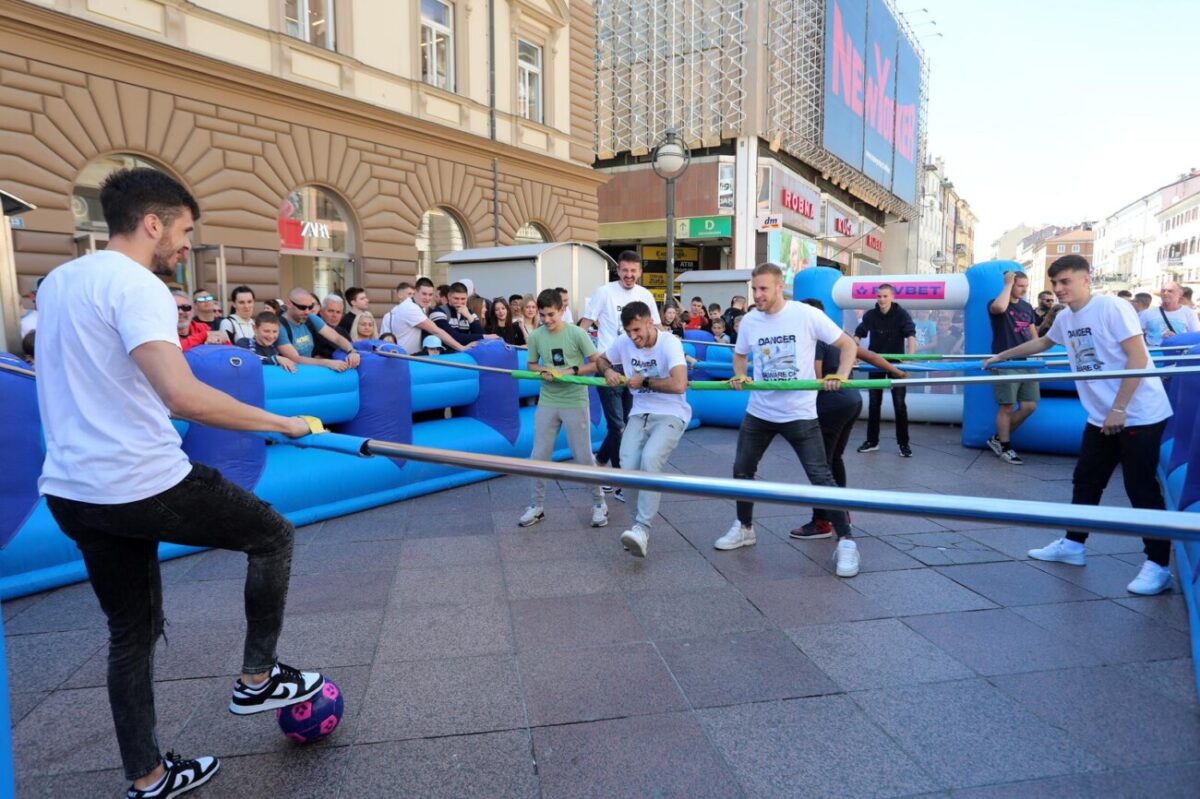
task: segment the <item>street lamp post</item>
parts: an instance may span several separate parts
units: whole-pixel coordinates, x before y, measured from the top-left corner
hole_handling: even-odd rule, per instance
[[[656,174],[666,181],[666,240],[667,251],[665,307],[667,301],[674,302],[675,298],[675,182],[686,170],[690,162],[690,151],[686,144],[673,128],[668,128],[663,137],[655,148],[652,155],[652,165]]]

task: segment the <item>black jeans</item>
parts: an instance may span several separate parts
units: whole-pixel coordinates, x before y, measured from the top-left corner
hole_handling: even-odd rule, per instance
[[[157,639],[163,632],[162,587],[158,556],[159,541],[240,551],[249,555],[244,594],[247,625],[242,668],[247,674],[267,671],[276,661],[276,645],[282,626],[290,575],[295,528],[268,504],[223,478],[217,470],[195,463],[191,472],[179,484],[153,497],[127,504],[101,505],[48,496],[47,505],[63,531],[75,541],[82,554],[93,589],[107,618],[110,635],[107,683],[109,698],[126,777],[133,781],[151,772],[162,760],[156,737],[153,685],[153,656]]]
[[[609,463],[615,468],[620,468],[620,451],[622,435],[632,407],[632,394],[623,387],[613,388],[601,385],[597,390],[606,422],[607,433],[596,455],[599,464]]]
[[[890,388],[894,409],[896,437],[899,446],[906,446],[910,443],[909,439],[908,420],[906,404],[906,395],[907,389],[903,387]],[[883,389],[870,389],[869,394],[869,413],[868,418],[867,441],[874,443],[878,443],[880,439],[880,422],[883,393]],[[868,379],[879,379],[885,376],[883,372],[869,372]]]
[[[818,420],[797,420],[779,423],[766,421],[747,413],[740,427],[733,471],[733,476],[738,479],[754,479],[761,458],[776,435],[783,436],[795,452],[811,484],[821,486],[837,486],[827,461]],[[829,509],[826,514],[839,537],[849,537],[850,529],[847,512]],[[753,502],[737,501],[737,519],[744,525],[751,525],[753,516]]]
[[[819,423],[827,462],[837,486],[847,487],[847,478],[843,455],[850,438],[855,423],[862,410],[861,399],[854,403],[836,407],[819,413]],[[828,511],[814,508],[813,519],[828,520]]]
[[[1121,464],[1126,495],[1134,508],[1162,510],[1166,508],[1163,492],[1157,476],[1161,439],[1167,423],[1165,419],[1157,424],[1126,427],[1117,435],[1104,435],[1100,428],[1089,423],[1085,427],[1079,457],[1074,471],[1072,504],[1097,505],[1117,465]],[[1164,567],[1169,564],[1171,545],[1169,539],[1143,538],[1144,551],[1148,559]],[[1081,543],[1087,541],[1088,533],[1079,531],[1068,531],[1066,538]]]

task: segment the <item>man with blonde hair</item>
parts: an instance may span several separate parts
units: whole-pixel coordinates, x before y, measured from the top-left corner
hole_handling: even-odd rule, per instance
[[[825,389],[836,391],[849,376],[857,355],[857,343],[822,312],[811,306],[785,299],[783,269],[774,263],[763,263],[753,270],[751,283],[755,308],[743,317],[734,353],[731,387],[740,391],[749,380],[748,363],[752,355],[755,381],[764,382],[816,379],[815,354],[818,341],[841,351],[838,372],[825,376]],[[733,473],[734,478],[753,480],[760,461],[775,436],[782,436],[794,450],[811,484],[838,487],[825,455],[814,391],[753,391],[738,436]],[[835,551],[836,575],[851,578],[859,572],[860,556],[852,537],[848,514],[843,510],[827,510],[826,516],[840,540]],[[753,502],[738,501],[736,519],[728,531],[713,544],[717,550],[731,550],[757,543],[753,523]]]

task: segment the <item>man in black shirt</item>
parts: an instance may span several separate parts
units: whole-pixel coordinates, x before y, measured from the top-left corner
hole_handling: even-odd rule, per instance
[[[1043,291],[1038,293],[1038,305],[1034,308],[1035,326],[1041,327],[1047,316],[1054,307],[1056,302],[1054,294],[1048,291]]]
[[[915,325],[909,313],[894,301],[894,287],[884,282],[876,290],[877,305],[865,313],[854,334],[857,342],[869,336],[868,349],[873,352],[889,354],[914,353],[916,348],[916,332]],[[900,457],[912,458],[909,436],[906,403],[906,387],[893,387],[891,391],[895,416],[896,434]],[[874,389],[869,392],[869,411],[867,439],[856,451],[863,453],[878,450],[882,401],[882,389]],[[883,378],[883,372],[872,371],[867,375],[871,378]]]
[[[992,353],[1000,353],[1038,337],[1035,311],[1024,298],[1028,292],[1029,278],[1023,273],[1008,271],[1004,273],[1004,285],[1000,293],[989,305],[989,314],[992,330]],[[1023,461],[1011,446],[1011,435],[1036,409],[1040,396],[1039,385],[1035,382],[993,383],[994,398],[998,406],[996,417],[996,434],[987,441],[988,445],[998,457],[1010,464],[1021,465]],[[1031,370],[1005,370],[1009,373],[1026,372]]]
[[[467,307],[469,292],[465,284],[457,282],[448,287],[447,302],[436,307],[429,317],[436,325],[450,335],[460,344],[464,346],[486,339],[496,339],[496,335],[485,335],[481,321]]]

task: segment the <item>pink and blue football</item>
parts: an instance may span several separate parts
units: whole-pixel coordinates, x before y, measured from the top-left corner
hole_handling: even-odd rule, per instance
[[[286,736],[295,743],[302,744],[312,743],[322,739],[333,733],[341,721],[344,709],[344,705],[341,691],[335,683],[327,679],[321,689],[311,699],[276,710],[276,715],[279,726]]]

